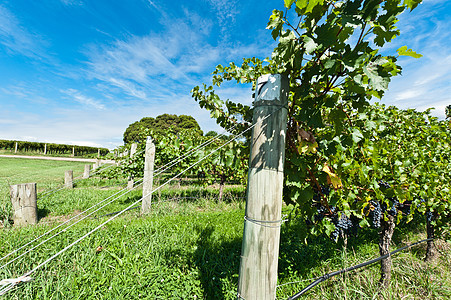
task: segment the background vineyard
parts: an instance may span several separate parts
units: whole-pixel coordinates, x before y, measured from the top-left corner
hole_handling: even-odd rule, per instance
[[[23,141],[7,140],[0,140],[0,153],[7,154],[16,153],[16,144],[17,146],[17,154],[25,154],[29,155],[34,154],[44,154],[44,152],[51,155],[56,156],[56,155],[69,156],[73,154],[73,152],[76,156],[91,157],[96,157],[100,153],[101,157],[107,155],[110,151],[106,148],[102,148],[85,146],[71,145],[50,143],[36,142]]]

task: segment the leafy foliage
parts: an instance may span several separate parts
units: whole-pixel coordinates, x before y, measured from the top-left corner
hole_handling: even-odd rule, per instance
[[[247,172],[248,151],[242,142],[236,141],[229,141],[227,137],[222,135],[208,136],[200,136],[196,130],[181,130],[175,133],[169,131],[163,134],[158,131],[153,131],[142,127],[138,134],[138,140],[146,140],[147,136],[151,136],[156,148],[155,161],[155,169],[160,168],[169,169],[164,172],[166,175],[173,176],[189,168],[189,171],[184,176],[198,177],[206,184],[210,184],[218,180],[222,187],[227,182],[234,182],[241,183],[245,181]],[[137,154],[131,157],[127,155],[118,158],[119,167],[110,169],[102,176],[113,178],[121,175],[136,178],[143,178],[144,170],[145,143],[139,143],[137,147]],[[120,148],[119,152],[129,153],[131,146],[130,144]],[[179,157],[185,158],[174,164]]]
[[[149,117],[145,117],[140,120],[129,125],[124,133],[124,137],[123,139],[125,144],[136,142],[144,141],[139,139],[140,135],[139,133],[142,128],[150,129],[154,132],[159,134],[163,134],[169,131],[172,133],[177,133],[182,130],[191,130],[195,132],[199,135],[203,134],[198,123],[192,116],[184,115],[179,116],[170,114],[165,114],[157,116],[156,118]]]
[[[221,100],[214,90],[214,86],[220,87],[223,82],[234,80],[238,83],[252,83],[255,90],[255,80],[263,74],[274,73],[286,74],[290,82],[289,111],[286,157],[284,198],[286,203],[294,204],[299,215],[312,225],[309,234],[333,233],[339,221],[345,217],[357,221],[359,227],[370,226],[369,216],[376,206],[381,208],[379,216],[383,222],[389,214],[396,215],[396,222],[411,221],[415,212],[433,211],[442,215],[435,221],[444,225],[449,217],[449,156],[444,154],[449,147],[449,128],[446,124],[431,117],[429,110],[423,113],[412,110],[406,111],[379,105],[370,105],[369,100],[382,97],[392,77],[402,73],[396,59],[400,56],[422,57],[405,45],[392,55],[382,55],[379,49],[401,34],[396,27],[398,15],[407,9],[413,10],[421,1],[324,1],[285,0],[286,11],[274,10],[267,27],[278,44],[269,59],[246,58],[239,67],[233,62],[226,66],[218,65],[213,73],[212,86],[195,87],[191,93],[201,107],[208,109],[219,125],[228,129],[233,127],[239,130],[246,128],[251,120],[252,108],[243,105]],[[381,181],[390,183],[390,188],[380,188]],[[322,192],[324,186],[331,190],[327,195]],[[323,216],[318,219],[318,211],[321,207]],[[239,127],[234,124],[243,119]]]

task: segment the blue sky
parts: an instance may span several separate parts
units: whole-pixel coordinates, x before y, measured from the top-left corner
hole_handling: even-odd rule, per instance
[[[210,82],[214,66],[232,61],[240,62],[243,57],[268,57],[275,44],[265,27],[273,8],[283,9],[283,1],[195,0],[190,1],[144,0],[43,0],[39,1],[19,0],[2,0],[0,4],[0,138],[97,146],[112,148],[122,144],[122,135],[128,125],[144,117],[154,117],[164,113],[193,115],[199,123],[204,132],[220,129],[189,95],[194,86]],[[393,80],[383,103],[422,110],[432,106],[436,108],[433,115],[444,118],[444,106],[451,104],[451,2],[444,0],[427,0],[412,12],[403,14],[398,25],[402,33],[386,50],[393,51],[405,44],[425,56],[420,59],[402,58],[403,75]],[[247,104],[251,104],[251,91],[246,87],[228,84],[220,91],[222,96]]]

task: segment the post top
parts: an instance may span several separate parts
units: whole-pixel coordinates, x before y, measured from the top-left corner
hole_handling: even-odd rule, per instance
[[[282,102],[285,102],[288,96],[288,79],[286,75],[276,74],[266,74],[261,76],[257,80],[257,89],[255,95],[255,101],[268,100],[278,100]]]

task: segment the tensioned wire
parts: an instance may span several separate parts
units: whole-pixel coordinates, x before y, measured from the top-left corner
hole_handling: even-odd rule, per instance
[[[127,190],[124,194],[120,195],[103,205],[64,229],[38,244],[7,263],[1,266],[0,265],[0,270],[32,251],[41,245],[65,231],[69,228],[75,225],[116,200],[129,193],[138,187],[143,184],[143,179],[136,181],[134,188]],[[115,196],[119,194],[125,190],[125,188],[120,191],[116,193],[96,204],[74,216],[45,233],[17,249],[11,252],[0,259],[1,261],[12,255],[43,237],[47,235],[85,213]],[[182,160],[192,155],[196,151],[201,148],[207,146],[217,139],[224,135],[226,131],[223,132],[223,133],[207,141],[195,148],[190,150],[184,155],[179,157],[172,162],[170,162],[165,165],[157,170],[155,176],[157,176],[164,172],[177,163]],[[236,139],[239,135],[237,135],[232,140]],[[242,135],[246,131],[243,131],[240,135]],[[232,129],[238,125],[237,123]]]
[[[231,139],[205,156],[200,159],[196,162],[167,181],[165,183],[154,189],[149,193],[143,196],[139,199],[117,214],[113,216],[84,235],[61,250],[43,262],[38,265],[30,271],[19,277],[20,278],[26,278],[40,268],[84,239],[116,218],[140,202],[145,198],[151,195],[151,194],[165,186],[175,179],[179,177],[197,165],[201,162],[244,134],[246,132],[250,130],[260,122],[262,122],[274,113],[278,111],[282,107],[269,114],[239,134],[236,135]],[[4,294],[16,286],[19,282],[15,281],[8,284],[2,289],[0,291],[0,296]]]
[[[65,188],[64,184],[63,184],[51,190],[45,192],[40,195],[37,200],[41,200],[48,197],[53,194]],[[114,166],[114,164],[112,164],[108,166],[102,169],[102,168],[97,169],[95,173],[94,171],[93,173],[89,175],[92,176],[106,170],[106,169],[110,168]],[[84,175],[79,175],[72,181],[75,182],[76,182],[85,178],[80,178]]]

